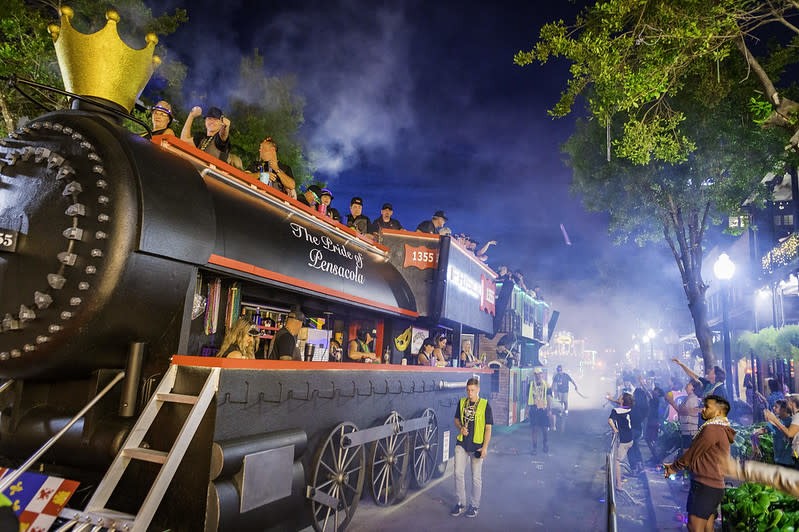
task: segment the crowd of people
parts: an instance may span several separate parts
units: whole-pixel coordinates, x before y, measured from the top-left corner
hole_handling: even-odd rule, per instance
[[[350,198],[349,211],[344,217],[332,204],[335,195],[330,189],[314,184],[307,185],[300,191],[291,167],[280,161],[278,146],[272,137],[265,137],[259,147],[258,159],[245,169],[240,157],[233,153],[230,138],[231,121],[219,107],[209,107],[204,114],[201,107],[195,106],[190,111],[180,133],[181,140],[239,169],[247,172],[261,181],[322,214],[353,229],[368,240],[376,240],[384,229],[400,230],[405,228],[394,215],[393,203],[387,202],[382,204],[379,215],[372,219],[364,215],[364,203],[361,197]],[[487,262],[490,247],[497,244],[497,240],[488,240],[482,245],[465,233],[453,234],[451,228],[447,227],[448,218],[444,210],[436,210],[429,219],[423,220],[416,226],[415,231],[441,235],[451,235],[461,246],[470,251],[482,262]],[[151,108],[152,135],[177,136],[171,127],[174,119],[171,104],[162,100]],[[518,269],[512,273],[505,265],[499,268],[500,280],[513,279],[516,284],[535,297],[541,299],[539,287],[528,288],[524,283],[523,275]],[[193,132],[195,119],[202,115],[204,119],[203,131]]]

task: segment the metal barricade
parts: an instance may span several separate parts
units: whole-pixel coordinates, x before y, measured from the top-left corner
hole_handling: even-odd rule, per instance
[[[610,451],[607,455],[606,460],[607,479],[606,492],[607,514],[607,532],[617,532],[617,526],[616,498],[615,489],[615,462],[618,444],[618,433],[614,433]]]

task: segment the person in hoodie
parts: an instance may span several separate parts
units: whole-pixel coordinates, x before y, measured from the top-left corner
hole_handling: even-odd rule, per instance
[[[614,466],[615,468],[616,490],[622,490],[621,465],[621,461],[626,457],[629,450],[633,444],[633,437],[631,417],[631,410],[633,406],[633,396],[628,393],[624,393],[620,401],[621,405],[613,409],[608,419],[608,423],[615,435],[618,435],[618,446],[616,450]]]
[[[681,470],[687,469],[693,472],[687,502],[687,511],[689,518],[687,526],[689,531],[713,530],[716,510],[724,495],[724,477],[730,455],[730,446],[735,436],[735,432],[731,427],[727,418],[730,408],[729,402],[723,397],[716,395],[705,396],[701,417],[706,421],[700,428],[690,447],[675,462],[663,464],[666,478]]]

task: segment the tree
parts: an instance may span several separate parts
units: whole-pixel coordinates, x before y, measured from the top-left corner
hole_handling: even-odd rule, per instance
[[[0,77],[7,78],[20,77],[58,88],[63,88],[52,40],[47,31],[47,25],[57,20],[60,3],[48,0],[27,3],[22,0],[0,0],[0,10],[3,14],[0,24]],[[187,20],[186,11],[178,8],[171,14],[154,17],[150,9],[140,0],[122,0],[115,2],[76,0],[70,3],[76,14],[73,24],[77,29],[85,33],[97,31],[106,23],[105,14],[108,9],[117,9],[123,21],[118,27],[122,38],[134,48],[143,47],[145,33],[154,32],[161,37],[175,31],[179,25]],[[163,63],[155,75],[154,89],[148,89],[154,101],[164,96],[178,101],[185,76],[185,65],[172,59],[167,49],[160,43],[155,52],[162,57]],[[43,109],[22,96],[16,89],[5,83],[0,86],[0,111],[3,120],[0,126],[0,135],[4,136],[17,127],[17,122],[21,117],[39,115]],[[67,100],[50,94],[37,94],[37,98],[52,108],[65,105]]]
[[[299,129],[304,121],[303,110],[305,101],[296,94],[296,80],[289,76],[278,77],[266,75],[263,57],[256,49],[252,55],[243,57],[240,66],[239,77],[230,98],[230,113],[233,124],[231,135],[232,142],[236,149],[241,151],[241,156],[246,166],[257,158],[260,142],[269,135],[274,139],[279,149],[280,162],[291,166],[297,183],[308,182],[312,177],[310,165],[303,155],[302,146],[298,137]]]
[[[564,148],[573,170],[572,190],[582,197],[584,205],[590,210],[609,212],[610,230],[618,242],[632,240],[640,245],[665,242],[677,265],[705,365],[711,368],[714,364],[712,334],[708,326],[705,295],[708,285],[701,275],[707,231],[713,221],[719,222],[726,213],[739,211],[744,200],[754,194],[766,195],[759,182],[761,176],[778,164],[778,158],[766,147],[775,145],[774,132],[757,127],[742,102],[749,89],[744,84],[710,108],[694,97],[702,94],[702,90],[686,91],[677,101],[687,112],[682,127],[696,141],[696,147],[683,162],[673,163],[653,160],[642,166],[625,159],[613,158],[608,162],[602,147],[609,128],[593,120],[578,120],[576,132],[567,142]],[[623,127],[623,116],[609,125],[611,133]]]
[[[606,126],[618,114],[625,116],[622,132],[612,143],[617,155],[642,165],[652,159],[671,162],[684,161],[697,143],[683,131],[686,110],[675,104],[674,98],[692,86],[685,81],[699,79],[707,91],[704,97],[708,102],[722,100],[733,83],[753,76],[759,83],[761,96],[753,96],[752,105],[763,113],[762,123],[786,128],[793,134],[787,145],[795,148],[799,143],[796,112],[799,104],[780,93],[776,87],[782,67],[797,60],[792,49],[799,43],[799,29],[788,20],[799,13],[799,4],[791,0],[603,0],[585,9],[570,27],[562,21],[545,24],[532,50],[517,52],[515,62],[521,66],[537,62],[546,63],[550,58],[563,57],[571,62],[571,78],[559,101],[550,111],[553,116],[565,116],[571,113],[577,98],[591,89],[587,97],[590,115]],[[783,46],[763,60],[754,53],[760,35],[777,34],[777,28],[784,30]],[[742,70],[725,68],[729,63],[745,65],[743,77],[727,78],[730,73]]]
[[[26,78],[48,85],[63,88],[58,72],[52,40],[46,31],[48,20],[42,10],[32,9],[26,6],[22,0],[0,0],[0,12],[4,13],[0,21],[0,78],[9,79],[16,76]],[[17,121],[24,116],[34,116],[40,114],[42,109],[28,100],[7,83],[3,82],[0,86],[0,113],[2,117],[0,124],[0,136],[5,136],[16,128]]]

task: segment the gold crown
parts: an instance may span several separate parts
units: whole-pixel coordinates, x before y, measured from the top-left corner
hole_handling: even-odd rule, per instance
[[[159,57],[154,55],[155,46],[158,42],[156,35],[150,32],[145,38],[147,44],[143,49],[135,50],[131,48],[120,39],[117,28],[120,17],[116,11],[111,10],[106,13],[107,23],[105,27],[93,34],[88,35],[77,31],[70,24],[75,12],[69,7],[64,6],[60,9],[61,15],[61,26],[53,24],[47,28],[53,39],[66,91],[80,95],[98,97],[119,104],[130,112],[136,100],[149,80],[154,70],[161,62]]]

